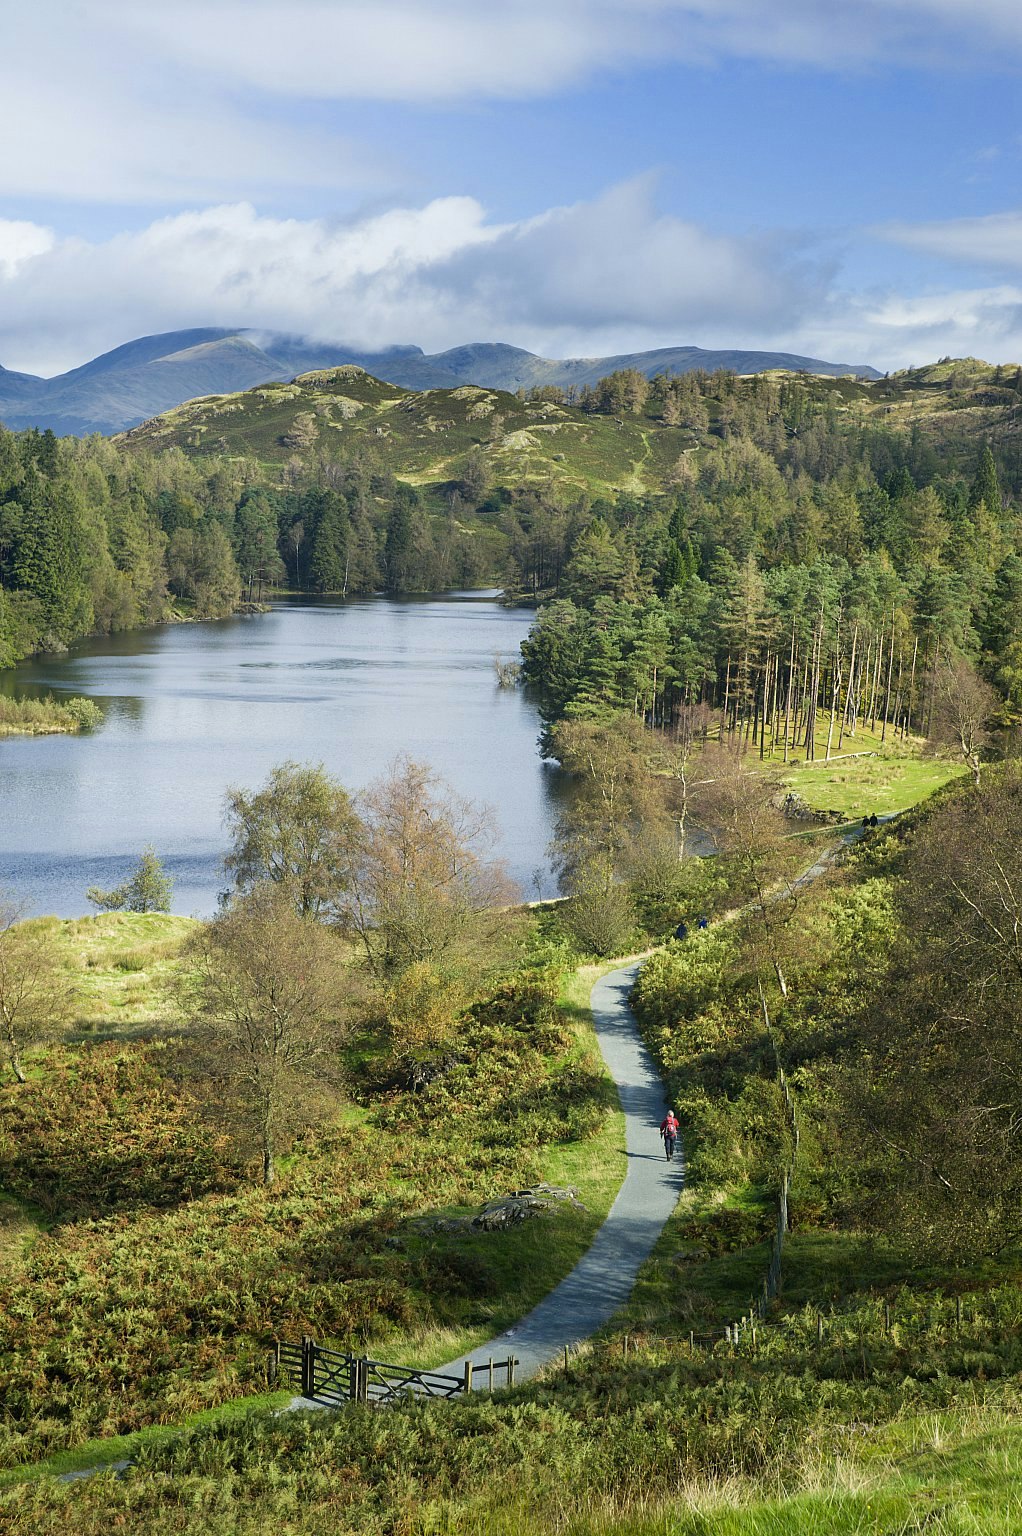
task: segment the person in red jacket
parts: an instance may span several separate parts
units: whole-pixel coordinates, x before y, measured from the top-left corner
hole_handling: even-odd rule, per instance
[[[664,1142],[666,1157],[668,1161],[672,1160],[680,1131],[679,1123],[675,1116],[673,1109],[669,1109],[665,1118],[660,1125],[660,1133]]]

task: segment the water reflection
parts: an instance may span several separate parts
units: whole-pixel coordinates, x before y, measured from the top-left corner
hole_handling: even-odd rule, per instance
[[[175,911],[210,913],[222,884],[220,807],[227,784],[253,788],[284,758],[319,762],[353,789],[381,773],[401,750],[431,763],[459,792],[496,808],[504,857],[527,897],[537,894],[533,871],[540,869],[542,894],[553,894],[546,851],[556,813],[556,774],[537,757],[538,718],[526,695],[496,688],[493,655],[514,656],[532,616],[475,593],[416,600],[292,601],[275,605],[271,614],[119,635],[0,674],[0,690],[18,696],[86,694],[108,711],[103,729],[89,736],[18,738],[0,742],[0,883],[33,911],[73,915],[86,910],[85,886],[118,884],[143,846],[152,842],[176,879]]]

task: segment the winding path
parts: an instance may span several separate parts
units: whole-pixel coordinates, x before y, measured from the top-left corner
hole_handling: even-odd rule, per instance
[[[627,1172],[613,1205],[588,1251],[569,1274],[523,1320],[499,1336],[437,1369],[444,1374],[461,1375],[468,1360],[481,1370],[490,1358],[517,1357],[517,1379],[526,1379],[593,1334],[628,1299],[643,1261],[648,1257],[677,1202],[684,1179],[684,1163],[679,1150],[671,1164],[663,1156],[657,1130],[666,1108],[663,1085],[639,1035],[627,1000],[643,961],[637,960],[606,975],[594,985],[591,996],[593,1023],[603,1058],[617,1089],[625,1119]],[[297,1396],[288,1407],[295,1408],[322,1406]]]
[[[612,1207],[588,1251],[569,1274],[522,1321],[502,1335],[439,1369],[457,1375],[469,1359],[479,1368],[490,1358],[515,1354],[519,1378],[525,1379],[594,1333],[628,1300],[640,1267],[651,1252],[677,1202],[684,1179],[684,1163],[679,1153],[670,1164],[665,1160],[656,1130],[666,1111],[663,1085],[639,1035],[627,1001],[642,962],[636,961],[604,976],[593,988],[591,998],[593,1021],[603,1058],[616,1085],[625,1117],[627,1173]]]
[[[436,1370],[442,1374],[461,1375],[467,1362],[482,1370],[491,1358],[517,1357],[519,1380],[528,1378],[600,1329],[628,1299],[640,1269],[674,1209],[684,1181],[684,1165],[680,1148],[674,1161],[668,1164],[659,1148],[657,1129],[665,1111],[664,1087],[641,1039],[627,1000],[644,960],[638,959],[605,975],[592,988],[591,1005],[594,1027],[604,1060],[617,1089],[626,1124],[627,1173],[612,1207],[590,1248],[566,1278],[517,1325]],[[841,849],[863,835],[858,825],[843,833],[838,843],[823,850],[792,884],[797,890],[828,873]],[[292,1409],[323,1406],[298,1396],[287,1406]],[[734,920],[743,908],[724,915],[723,921]]]

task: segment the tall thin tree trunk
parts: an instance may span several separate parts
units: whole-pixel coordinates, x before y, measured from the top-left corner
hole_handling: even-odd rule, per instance
[[[890,707],[893,667],[893,659],[895,624],[895,610],[892,604],[892,619],[888,660],[886,686],[883,713],[883,719],[881,735],[881,741],[885,743]]]
[[[906,717],[908,734],[911,734],[915,695],[915,680],[918,649],[918,634],[914,638],[913,657],[911,667],[907,713]]]
[[[851,650],[848,678],[846,688],[838,739],[838,751],[841,751],[845,731],[848,722],[850,697],[855,674],[858,628],[857,622],[853,630],[853,642]]]
[[[879,684],[881,672],[884,643],[884,633],[885,621],[882,617],[880,634],[878,640],[870,697],[870,730],[875,732],[877,708],[879,696]]]
[[[787,682],[784,727],[783,761],[787,763],[789,755],[789,729],[795,658],[795,628],[793,620],[790,656]]]

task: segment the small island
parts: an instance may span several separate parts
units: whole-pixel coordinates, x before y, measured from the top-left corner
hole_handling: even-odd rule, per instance
[[[103,712],[95,702],[85,697],[72,697],[66,700],[42,699],[16,699],[0,696],[0,738],[16,735],[72,734],[97,728],[103,721]]]

